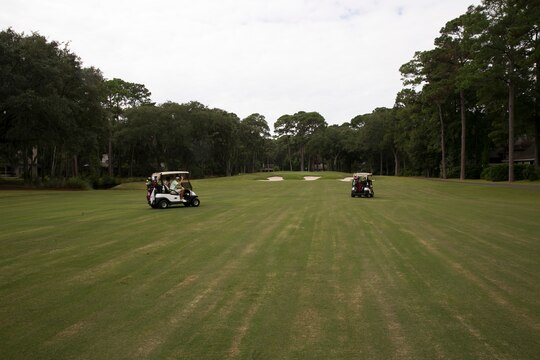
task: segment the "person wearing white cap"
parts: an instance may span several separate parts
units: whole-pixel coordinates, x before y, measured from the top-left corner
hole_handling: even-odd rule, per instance
[[[183,177],[181,176],[176,176],[174,180],[172,181],[171,186],[171,190],[176,192],[180,194],[180,199],[183,200],[184,193],[184,189],[182,186]]]

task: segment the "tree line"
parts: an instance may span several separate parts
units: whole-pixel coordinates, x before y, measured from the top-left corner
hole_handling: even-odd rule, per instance
[[[416,137],[417,141],[396,140],[397,154],[417,172],[423,167],[426,172],[437,171],[441,177],[456,176],[459,169],[459,178],[478,177],[480,171],[485,170],[494,154],[502,153],[508,165],[508,181],[514,180],[515,149],[519,146],[534,148],[534,165],[539,166],[540,102],[539,68],[540,64],[539,34],[540,28],[540,5],[539,1],[513,0],[484,0],[480,6],[470,7],[466,13],[446,23],[435,40],[433,50],[416,52],[413,59],[400,67],[405,87],[397,96],[395,110],[398,126],[412,139]],[[424,148],[430,150],[419,155],[416,147],[422,143]],[[428,126],[419,134],[416,130]],[[428,140],[423,135],[432,133]]]
[[[140,177],[161,169],[189,169],[196,177],[219,176],[258,171],[262,169],[364,171],[388,175],[419,175],[441,177],[477,178],[494,162],[507,162],[509,181],[514,179],[514,150],[518,147],[533,146],[535,166],[539,165],[540,110],[539,106],[540,86],[538,80],[540,61],[539,38],[540,4],[523,0],[484,0],[480,6],[469,8],[466,13],[446,23],[435,40],[433,49],[416,52],[411,60],[399,68],[404,83],[392,108],[378,108],[340,125],[328,125],[321,113],[304,111],[282,115],[273,123],[274,136],[264,115],[256,113],[242,119],[233,113],[196,102],[154,104],[148,89],[142,84],[131,83],[118,78],[105,79],[99,69],[83,67],[80,59],[65,44],[49,40],[37,33],[20,34],[10,29],[0,32],[0,159],[5,167],[22,169],[21,175],[29,181],[59,177],[101,176]]]

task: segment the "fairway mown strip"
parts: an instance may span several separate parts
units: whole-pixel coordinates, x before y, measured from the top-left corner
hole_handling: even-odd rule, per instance
[[[201,199],[201,207],[154,210],[145,204],[144,190],[69,192],[39,191],[0,191],[0,214],[3,220],[0,236],[0,354],[9,359],[42,358],[153,358],[234,359],[238,358],[405,359],[535,359],[540,352],[540,222],[540,192],[526,189],[484,187],[403,178],[375,177],[375,199],[350,198],[349,183],[338,181],[335,174],[331,179],[260,182],[253,176],[195,181],[194,186]]]

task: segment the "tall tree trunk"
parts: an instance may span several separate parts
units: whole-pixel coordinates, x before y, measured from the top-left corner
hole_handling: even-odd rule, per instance
[[[38,152],[38,148],[39,147],[35,146],[32,148],[31,167],[31,178],[33,179],[37,179],[37,166]]]
[[[443,179],[447,179],[446,170],[446,164],[445,145],[445,141],[444,124],[442,112],[442,108],[440,103],[437,103],[439,116],[440,124],[440,130],[441,152],[442,158],[441,165],[441,169],[442,173],[441,174]]]
[[[536,82],[535,87],[534,112],[534,128],[535,150],[534,154],[535,158],[534,160],[537,167],[540,166],[540,60],[537,60],[535,64],[535,80]]]
[[[70,176],[71,172],[71,163],[70,158],[67,153],[66,151],[63,155],[62,160],[64,168],[64,177],[67,178]]]
[[[292,159],[290,145],[290,139],[289,137],[287,143],[288,147],[288,151],[289,161],[290,169],[291,173],[293,171],[292,164]]]
[[[56,145],[55,147],[54,145],[53,150],[51,165],[51,177],[55,177],[56,158]]]
[[[396,149],[393,149],[394,161],[394,176],[399,176],[399,161],[398,154]]]
[[[510,76],[508,85],[509,89],[508,108],[508,124],[509,128],[508,139],[508,164],[509,166],[508,179],[509,183],[514,181],[514,118],[515,96],[515,86],[512,76],[513,78],[514,65],[511,59],[509,63],[509,68]]]
[[[113,174],[113,170],[112,151],[112,135],[111,133],[109,137],[108,148],[108,166],[109,174],[112,178]]]
[[[78,177],[78,159],[77,155],[74,155],[73,158],[73,175],[74,177]]]
[[[380,162],[379,171],[379,175],[383,175],[383,152],[381,149],[380,154]]]
[[[131,177],[133,176],[133,167],[134,159],[135,145],[132,146],[132,147],[130,163],[129,174],[128,176]]]
[[[232,161],[230,157],[231,156],[229,156],[226,161],[226,176],[228,177],[232,176]]]
[[[300,152],[301,150],[301,167],[300,171],[304,171],[304,145],[301,145]]]
[[[466,153],[466,127],[465,104],[465,98],[464,91],[460,89],[460,104],[461,126],[461,148],[460,171],[460,180],[465,180]]]

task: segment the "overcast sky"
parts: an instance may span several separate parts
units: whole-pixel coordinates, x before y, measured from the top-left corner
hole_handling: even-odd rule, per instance
[[[152,100],[161,103],[168,101],[182,103],[195,100],[209,106],[236,113],[242,119],[254,112],[264,115],[271,127],[280,115],[302,111],[318,111],[331,125],[347,122],[357,115],[368,113],[378,107],[392,107],[397,93],[402,87],[398,68],[413,57],[415,51],[431,49],[440,29],[448,21],[465,13],[469,5],[479,5],[479,0],[184,0],[47,0],[0,0],[0,30],[11,27],[18,32],[36,31],[50,40],[70,43],[70,49],[82,59],[84,66],[98,67],[109,80],[116,77],[126,81],[144,84],[152,92]]]

